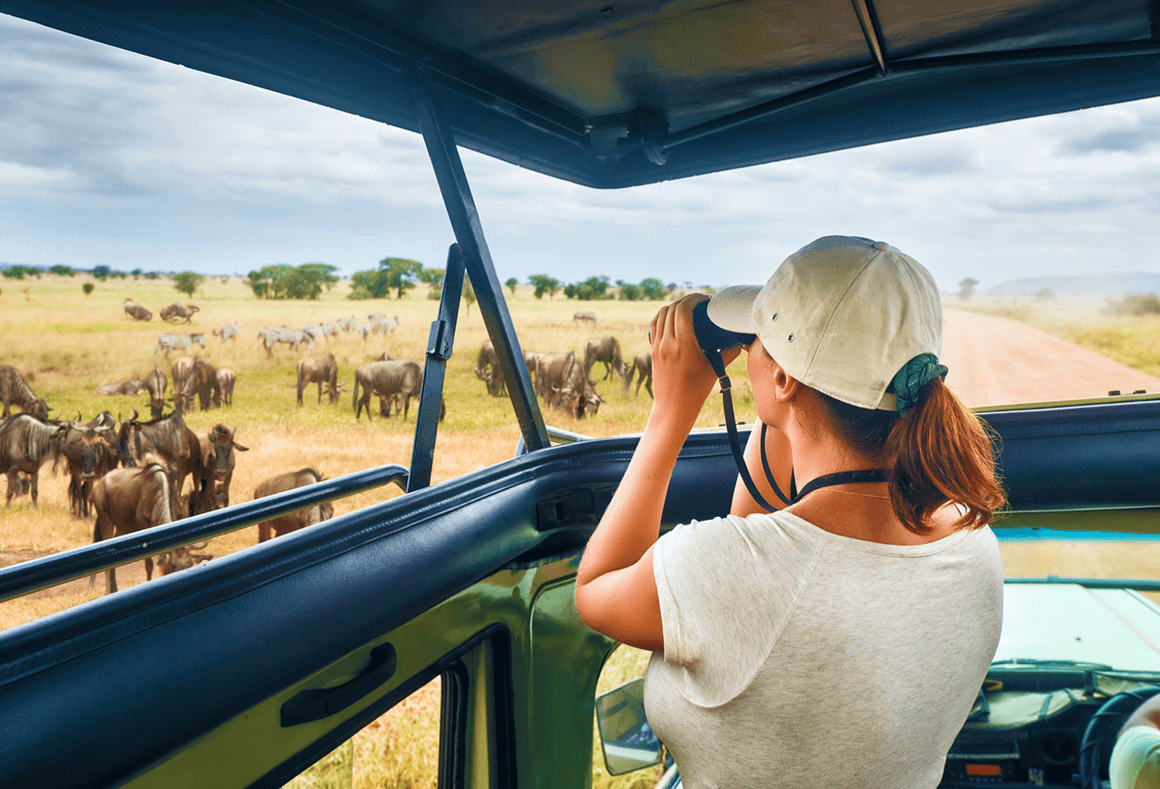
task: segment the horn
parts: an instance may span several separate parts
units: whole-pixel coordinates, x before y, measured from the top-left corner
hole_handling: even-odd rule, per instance
[[[137,409],[132,406],[133,416],[130,421],[133,422],[137,422],[139,419],[139,415]]]

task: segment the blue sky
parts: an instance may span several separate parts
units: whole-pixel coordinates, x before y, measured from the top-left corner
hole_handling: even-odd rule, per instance
[[[410,133],[80,39],[0,14],[0,262],[239,274],[273,263],[327,262],[345,274],[374,267],[383,256],[407,257],[440,268],[453,238],[420,137]],[[921,138],[628,190],[599,191],[564,183],[468,152],[462,155],[500,279],[546,273],[570,283],[597,274],[635,282],[654,275],[667,282],[719,285],[764,281],[785,256],[820,235],[844,232],[888,241],[926,264],[946,291],[968,276],[988,287],[1016,277],[1160,270],[1155,228],[1160,216],[1160,99]]]

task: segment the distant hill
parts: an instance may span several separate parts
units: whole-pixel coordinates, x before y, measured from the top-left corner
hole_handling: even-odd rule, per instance
[[[1059,294],[1116,295],[1128,293],[1160,293],[1160,273],[1132,272],[1113,273],[1073,276],[1034,277],[1011,280],[992,287],[986,292],[1001,294],[1033,294],[1045,288]]]

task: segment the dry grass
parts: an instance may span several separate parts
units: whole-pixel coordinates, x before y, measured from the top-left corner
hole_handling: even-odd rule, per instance
[[[438,781],[441,681],[436,678],[359,731],[355,736],[285,786],[292,789],[436,789]]]
[[[91,298],[80,295],[84,277],[47,277],[29,282],[28,299],[9,293],[0,296],[0,330],[7,339],[3,361],[29,374],[32,386],[60,414],[89,416],[106,409],[128,415],[132,407],[145,408],[145,397],[96,397],[92,393],[98,384],[143,376],[154,364],[153,348],[159,333],[201,331],[207,335],[206,358],[238,373],[234,407],[190,415],[188,423],[201,433],[219,421],[238,428],[238,441],[250,449],[239,456],[231,497],[236,502],[249,500],[258,482],[275,473],[312,465],[329,478],[383,463],[409,465],[414,420],[354,420],[350,396],[353,368],[387,351],[394,357],[421,359],[437,303],[416,292],[401,300],[349,302],[344,284],[315,302],[270,302],[255,300],[240,280],[209,279],[196,298],[186,300],[167,280],[100,282]],[[439,682],[435,681],[374,722],[320,766],[295,780],[293,787],[349,786],[348,775],[357,787],[435,786],[437,773]],[[436,483],[512,457],[519,437],[508,400],[491,398],[470,370],[486,333],[477,307],[460,313],[455,355],[449,363],[445,392],[449,417],[440,427],[433,476]],[[647,326],[657,304],[625,302],[579,304],[562,299],[537,301],[522,287],[508,302],[523,345],[533,351],[581,350],[586,339],[612,334],[620,339],[626,360],[647,347]],[[973,307],[1032,323],[1155,374],[1160,354],[1123,348],[1151,348],[1160,334],[1160,319],[1114,319],[1099,317],[1099,303],[1038,305],[1010,300],[990,305],[977,298]],[[1155,547],[1134,543],[1034,543],[1004,543],[1003,552],[1007,575],[1072,575],[1153,577],[1160,560]],[[93,522],[68,515],[63,476],[52,477],[47,466],[41,476],[41,507],[34,511],[25,498],[10,509],[0,509],[0,551],[11,560],[65,550],[91,542]],[[259,326],[285,324],[293,326],[356,315],[362,320],[371,310],[403,317],[397,333],[366,343],[349,335],[300,355],[280,347],[269,360],[255,338]],[[599,437],[636,432],[643,426],[651,401],[645,394],[639,400],[609,382],[597,385],[606,402],[597,417],[579,422],[557,412],[545,415],[549,424]],[[303,407],[295,405],[295,365],[299,357],[334,352],[347,389],[338,405],[320,404],[308,389]],[[90,599],[71,588],[64,594],[43,593],[0,605],[0,630],[38,618]],[[170,301],[192,302],[202,307],[191,327],[125,320],[121,302],[127,295],[156,312]],[[649,653],[622,648],[609,661],[600,679],[600,693],[644,672]],[[594,787],[624,789],[654,785],[660,768],[615,778],[606,775],[597,740],[592,771]],[[731,370],[738,418],[752,420],[752,399],[743,363]],[[256,527],[214,539],[208,551],[220,556],[255,544]],[[394,486],[336,502],[337,515],[401,494]],[[242,337],[224,346],[209,334],[212,328],[235,319],[243,323]],[[713,397],[698,422],[705,428],[724,422],[719,398]],[[575,309],[594,309],[601,320],[596,329],[572,326]]]

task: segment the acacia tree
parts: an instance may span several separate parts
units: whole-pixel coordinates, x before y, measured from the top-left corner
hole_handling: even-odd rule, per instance
[[[973,295],[975,286],[979,284],[977,280],[973,278],[966,278],[959,283],[959,291],[958,295],[961,300],[968,300]]]
[[[199,287],[204,279],[203,275],[187,271],[178,273],[174,277],[174,287],[177,291],[192,296]]]
[[[556,279],[543,274],[529,276],[529,284],[533,285],[535,298],[541,299],[546,292],[550,299],[561,287],[560,282]]]
[[[504,284],[509,290],[512,296],[514,297],[518,283],[518,279],[514,277],[510,277],[510,278],[506,280]]]
[[[446,274],[445,269],[439,268],[421,268],[417,275],[420,281],[429,285],[428,298],[436,301],[440,296],[443,283]]]

